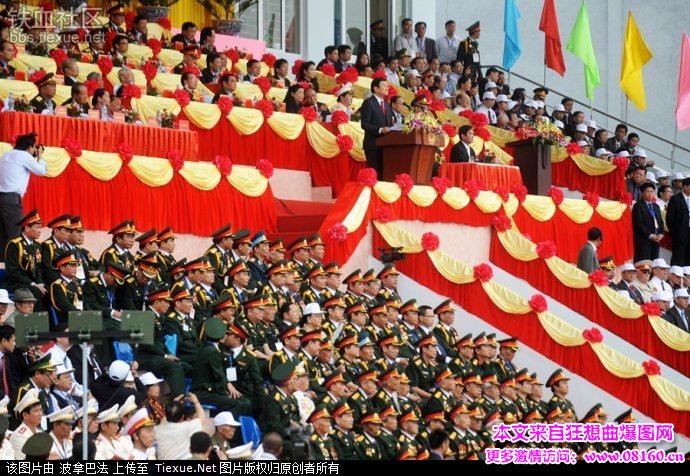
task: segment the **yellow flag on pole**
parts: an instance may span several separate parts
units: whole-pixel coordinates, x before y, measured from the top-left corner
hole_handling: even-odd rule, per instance
[[[646,102],[643,78],[642,69],[653,56],[652,52],[648,48],[639,30],[631,12],[629,12],[624,42],[622,60],[620,85],[629,100],[641,111],[646,110]]]

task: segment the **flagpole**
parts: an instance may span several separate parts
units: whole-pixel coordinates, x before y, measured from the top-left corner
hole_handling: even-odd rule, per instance
[[[676,123],[674,133],[673,145],[671,155],[671,167],[672,171],[675,171],[675,156],[677,137],[678,130],[677,121]]]
[[[544,65],[544,72],[543,87],[547,88],[546,87],[546,83],[547,67],[545,63]]]
[[[628,112],[629,100],[626,95],[625,110],[625,122],[628,123]]]
[[[589,99],[590,107],[590,120],[593,116],[593,102],[591,98]]]

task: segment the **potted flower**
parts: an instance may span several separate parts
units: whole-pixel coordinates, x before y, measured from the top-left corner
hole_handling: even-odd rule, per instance
[[[140,6],[137,9],[137,13],[142,16],[145,17],[148,22],[156,22],[161,18],[165,18],[169,16],[169,8],[180,0],[139,0],[138,2]]]
[[[241,30],[242,22],[240,19],[243,13],[253,6],[257,5],[258,0],[197,0],[214,18],[215,29],[217,33],[232,36],[238,36]]]

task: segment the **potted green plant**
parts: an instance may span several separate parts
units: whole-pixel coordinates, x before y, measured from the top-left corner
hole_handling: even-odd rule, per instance
[[[137,13],[142,16],[145,17],[148,22],[155,22],[162,18],[169,17],[169,8],[180,0],[139,0],[138,2],[140,6],[137,9]]]
[[[241,31],[242,23],[239,19],[245,11],[258,3],[258,0],[197,0],[214,18],[214,24],[216,33],[233,36],[238,36]]]

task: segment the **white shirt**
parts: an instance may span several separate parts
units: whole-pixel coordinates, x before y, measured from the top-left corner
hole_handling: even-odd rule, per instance
[[[405,50],[413,57],[417,56],[416,53],[417,49],[417,45],[414,37],[411,32],[408,37],[404,33],[400,33],[394,40],[394,51]]]
[[[15,458],[18,460],[24,460],[25,454],[21,451],[25,442],[35,433],[29,427],[22,423],[11,435],[9,441],[14,451]],[[37,428],[36,432],[40,432],[41,428]]]
[[[459,46],[459,39],[454,35],[451,39],[446,35],[436,40],[436,53],[441,63],[449,63],[457,59],[457,55]]]
[[[202,430],[201,421],[197,418],[192,420],[176,423],[162,423],[154,428],[158,447],[158,458],[162,460],[180,460],[191,459],[192,456],[189,449],[189,442],[192,435],[197,432]]]
[[[490,125],[496,124],[497,121],[495,112],[491,109],[488,108],[483,104],[478,107],[477,108],[475,112],[480,113],[486,116]]]
[[[396,71],[392,71],[387,67],[386,66],[385,71],[387,77],[387,81],[397,86],[401,85],[400,84],[400,80],[398,75]]]
[[[9,193],[17,193],[23,197],[26,192],[31,172],[39,176],[45,176],[47,172],[47,163],[42,158],[39,162],[32,155],[25,151],[14,149],[5,153],[0,159],[0,192]]]
[[[63,440],[63,443],[60,443],[55,436],[52,431],[50,434],[54,441],[51,451],[58,455],[61,460],[65,460],[70,458],[73,453],[73,444],[71,439],[67,438]]]

